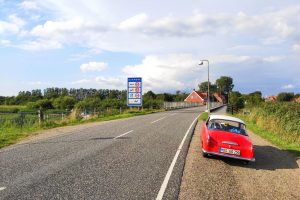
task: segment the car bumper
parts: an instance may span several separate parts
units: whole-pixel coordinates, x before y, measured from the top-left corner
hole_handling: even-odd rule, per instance
[[[249,161],[251,162],[255,162],[255,158],[250,159],[248,158],[240,157],[227,154],[220,153],[208,151],[205,151],[203,148],[202,150],[204,153],[218,156],[227,157],[236,159]]]

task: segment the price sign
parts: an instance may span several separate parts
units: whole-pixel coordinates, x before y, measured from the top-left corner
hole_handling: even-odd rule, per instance
[[[142,78],[138,77],[133,77],[135,78],[128,78],[127,85],[127,105],[130,106],[142,106]]]

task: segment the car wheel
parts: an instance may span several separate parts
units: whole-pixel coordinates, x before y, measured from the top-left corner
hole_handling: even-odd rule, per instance
[[[243,161],[244,166],[245,165],[248,165],[249,163],[249,161]]]
[[[202,156],[206,158],[208,157],[208,154],[202,151]]]

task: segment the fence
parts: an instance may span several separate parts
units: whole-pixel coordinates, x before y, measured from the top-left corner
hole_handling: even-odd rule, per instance
[[[164,105],[163,106],[165,110],[179,109],[184,108],[197,107],[201,105],[198,103],[181,102],[164,102]]]
[[[69,116],[70,112],[54,113],[43,113],[39,111],[40,112],[33,112],[9,113],[0,113],[0,128],[9,127],[17,127],[22,128],[25,126],[30,126],[39,125],[43,122],[60,121]]]
[[[238,110],[237,106],[231,105],[229,104],[227,107],[227,112],[232,114],[233,116],[233,114],[238,112]]]
[[[188,108],[202,106],[208,106],[206,105],[202,105],[198,103],[181,102],[164,102],[164,109],[166,110],[179,109],[184,108]],[[210,102],[210,108],[215,108],[223,105],[222,103],[216,102]]]

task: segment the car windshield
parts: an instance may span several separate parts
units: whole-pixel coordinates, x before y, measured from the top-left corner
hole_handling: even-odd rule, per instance
[[[218,119],[213,119],[208,122],[208,129],[211,130],[220,130],[234,133],[243,135],[248,136],[246,132],[246,128],[244,124],[239,122],[226,120]]]

